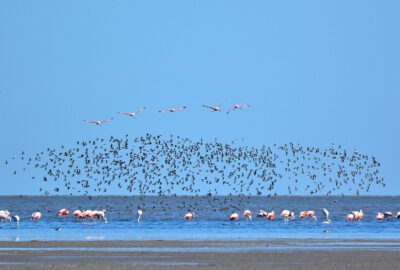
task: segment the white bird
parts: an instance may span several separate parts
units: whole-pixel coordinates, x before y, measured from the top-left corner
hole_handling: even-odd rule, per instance
[[[326,208],[322,208],[322,211],[324,215],[326,220],[322,222],[325,224],[327,224],[331,223],[331,220],[329,218],[329,212]]]
[[[227,114],[228,114],[234,111],[234,110],[246,108],[250,107],[250,105],[246,104],[236,104],[232,106],[227,112]]]
[[[12,215],[12,220],[16,221],[16,225],[18,229],[19,227],[20,217],[17,215],[13,216]]]
[[[218,105],[219,106],[215,106],[201,105],[204,107],[210,109],[214,112],[219,111],[221,111],[221,108],[224,103],[223,102]]]
[[[138,110],[134,112],[117,112],[122,115],[126,115],[131,117],[134,118],[140,113],[145,111],[146,107],[142,107],[144,108],[141,108]]]
[[[139,206],[137,211],[138,217],[137,222],[139,223],[141,221],[141,217],[143,213],[142,209],[141,209]]]
[[[174,112],[187,109],[187,107],[185,106],[181,107],[178,107],[169,109],[159,110],[160,113]]]
[[[99,125],[99,126],[105,123],[110,122],[114,119],[112,118],[104,120],[84,120],[84,122],[91,124]]]

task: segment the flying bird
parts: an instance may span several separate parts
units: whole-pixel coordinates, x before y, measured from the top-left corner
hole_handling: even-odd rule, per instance
[[[174,112],[187,109],[187,107],[185,106],[181,107],[178,107],[169,109],[161,110],[158,111],[161,113]]]
[[[91,124],[99,125],[99,126],[105,123],[110,122],[114,119],[112,118],[104,120],[84,120],[84,122]]]
[[[250,105],[246,104],[236,104],[232,106],[227,112],[227,114],[228,114],[238,109],[241,109],[250,107]]]
[[[134,118],[140,113],[145,111],[146,107],[142,107],[144,108],[141,108],[138,110],[134,112],[118,112],[119,114],[129,116],[133,118]]]
[[[218,105],[219,106],[215,106],[201,105],[204,107],[210,109],[215,112],[217,111],[221,111],[221,108],[223,104],[223,102]]]

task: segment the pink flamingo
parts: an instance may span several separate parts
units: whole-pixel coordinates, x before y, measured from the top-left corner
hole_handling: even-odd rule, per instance
[[[347,215],[345,219],[347,220],[345,221],[353,221],[355,219],[355,215],[352,213],[351,213]]]
[[[69,210],[64,208],[58,211],[58,216],[64,216],[69,214]]]
[[[37,221],[41,219],[42,215],[39,211],[37,211],[33,213],[31,217],[31,219]]]
[[[295,218],[294,212],[292,212],[288,210],[283,210],[281,213],[281,215],[285,221],[288,221],[290,218],[290,220],[294,220]]]
[[[252,218],[252,212],[249,210],[245,210],[243,214],[247,220],[251,220]]]
[[[384,214],[383,214],[380,212],[378,212],[376,216],[376,218],[379,222],[380,221],[384,219]]]
[[[230,215],[229,219],[233,221],[236,220],[240,219],[239,218],[239,214],[235,213],[234,213]]]
[[[189,220],[190,220],[194,219],[195,215],[195,212],[188,212],[188,213],[184,215],[184,219]]]
[[[364,218],[364,215],[363,210],[358,210],[360,211],[353,211],[352,213],[354,216],[356,221],[359,221]]]
[[[266,217],[266,218],[270,220],[274,220],[276,218],[275,211],[271,211],[273,212],[268,213]]]

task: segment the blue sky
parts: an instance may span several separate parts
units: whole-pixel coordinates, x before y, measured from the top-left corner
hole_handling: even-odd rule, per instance
[[[371,194],[400,194],[398,176],[400,128],[398,122],[400,111],[400,38],[398,34],[400,1],[253,1],[249,4],[242,1],[0,1],[0,112],[2,116],[0,155],[1,160],[20,154],[21,149],[31,155],[49,146],[72,145],[76,140],[100,136],[123,135],[140,136],[147,132],[157,134],[173,134],[194,138],[217,138],[227,141],[236,138],[244,138],[248,144],[253,145],[294,142],[306,145],[326,147],[332,142],[378,157],[382,164],[381,171],[387,182],[387,188],[374,190]],[[0,194],[37,194],[39,188],[26,174],[11,178],[9,168],[0,165],[0,175],[3,184]],[[231,115],[212,113],[201,108],[201,104],[219,104],[223,100],[225,104],[250,103],[252,108]],[[134,121],[116,115],[116,111],[130,111],[146,105],[148,110]],[[172,115],[159,115],[157,109],[187,105],[190,110]],[[103,119],[115,116],[114,121],[100,128],[83,123],[82,119]]]

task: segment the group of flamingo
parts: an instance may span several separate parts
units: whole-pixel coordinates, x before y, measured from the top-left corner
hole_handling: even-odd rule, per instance
[[[118,112],[118,114],[123,115],[125,115],[134,118],[140,113],[144,112],[146,110],[146,106],[139,109],[140,110],[129,112]],[[179,111],[185,110],[189,107],[185,106],[181,106],[183,107],[174,107],[172,108],[159,110],[158,112],[163,113],[171,113]],[[108,118],[110,119],[100,120],[85,120],[83,121],[90,124],[94,124],[100,126],[113,120],[113,118]],[[234,104],[226,113],[228,114],[236,110],[240,110],[251,106],[248,104]],[[209,109],[214,112],[220,112],[222,111],[222,107],[224,103],[223,102],[216,106],[205,105],[201,105],[205,108]]]
[[[261,218],[265,218],[269,220],[275,220],[276,216],[275,211],[268,212],[264,210],[261,209],[257,215],[257,217]],[[305,219],[310,218],[313,220],[317,220],[316,216],[315,211],[309,210],[305,210],[300,212],[299,217],[304,220]],[[295,219],[295,214],[293,211],[287,210],[286,209],[281,212],[280,216],[286,221],[293,220]],[[243,213],[244,218],[247,220],[251,220],[253,215],[251,210],[245,210]],[[326,219],[327,220],[323,222],[325,223],[329,223],[330,222],[329,217],[329,212],[327,209],[323,208],[323,213]],[[237,220],[241,217],[238,213],[234,213],[229,216],[229,220]]]
[[[345,221],[359,221],[363,219],[364,217],[363,209],[358,211],[353,211],[346,216]],[[303,220],[309,219],[317,221],[317,217],[315,211],[311,210],[304,210],[299,213],[299,217]],[[268,212],[261,209],[257,215],[257,217],[261,218],[265,218],[269,220],[275,220],[276,216],[275,211]],[[281,216],[283,220],[287,221],[294,220],[296,217],[294,212],[286,209],[281,212],[280,216]],[[384,213],[378,212],[376,216],[376,220],[380,221],[385,219],[389,219],[393,217],[392,212],[386,212]],[[329,218],[329,212],[326,208],[322,208],[322,212],[325,218],[323,223],[327,224],[331,222]],[[253,215],[251,210],[245,210],[243,213],[244,218],[247,220],[251,220]],[[228,219],[232,221],[239,220],[240,216],[239,214],[235,212],[230,215]],[[195,218],[195,212],[189,212],[184,215],[184,219],[190,220]],[[396,215],[396,219],[400,219],[400,210]]]
[[[106,210],[104,209],[102,210],[75,210],[72,215],[77,219],[80,220],[90,219],[93,220],[101,220],[107,223],[107,220],[105,216]],[[15,221],[18,228],[21,218],[17,215],[11,215],[9,211],[7,210],[0,210],[0,222],[5,220],[11,222],[11,221]],[[31,219],[33,221],[39,221],[42,217],[42,213],[38,210],[33,213],[32,212]],[[68,209],[64,208],[60,210],[59,210],[57,214],[58,217],[63,217],[67,216],[70,212]]]
[[[81,220],[89,219],[94,220],[101,220],[107,223],[107,220],[105,216],[106,210],[75,210],[72,214],[76,219]],[[8,210],[0,210],[0,222],[5,220],[10,222],[14,220],[19,228],[20,218],[18,215],[11,215]],[[346,216],[345,221],[361,221],[364,217],[363,209],[358,211],[353,211]],[[317,221],[316,213],[312,210],[304,210],[299,213],[299,217],[303,220],[309,219]],[[260,218],[265,218],[269,220],[275,220],[276,216],[275,211],[268,212],[261,209],[257,215]],[[296,217],[295,212],[284,209],[280,215],[284,221],[294,220]],[[389,219],[393,217],[392,212],[386,212],[384,213],[378,212],[376,216],[376,220],[380,221],[385,219]],[[38,210],[31,215],[31,220],[36,221],[40,220],[42,217],[42,213]],[[329,212],[326,208],[322,208],[322,213],[326,219],[322,223],[330,223]],[[195,218],[196,214],[194,211],[190,211],[184,215],[184,219],[191,220]],[[65,208],[58,211],[57,216],[62,217],[69,215],[70,211]],[[251,220],[253,214],[251,210],[244,210],[243,215],[246,220]],[[234,221],[240,219],[240,215],[236,212],[229,215],[229,220]],[[143,214],[143,211],[139,206],[137,211],[138,217],[137,221],[140,222]],[[400,219],[400,210],[396,215],[396,219]]]

